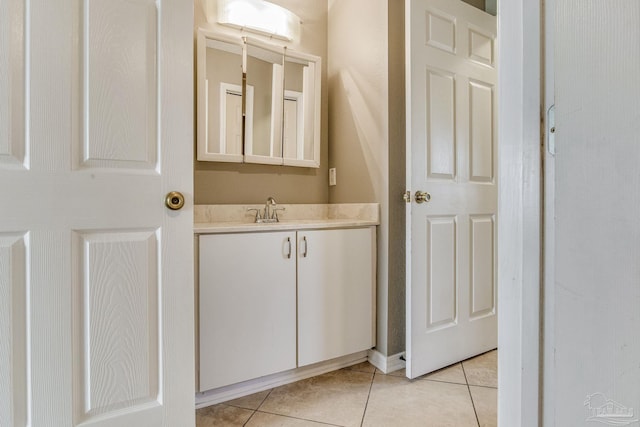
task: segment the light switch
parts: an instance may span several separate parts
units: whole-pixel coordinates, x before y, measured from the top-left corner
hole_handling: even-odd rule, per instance
[[[336,179],[336,168],[330,168],[329,171],[329,186],[335,186],[337,182]]]

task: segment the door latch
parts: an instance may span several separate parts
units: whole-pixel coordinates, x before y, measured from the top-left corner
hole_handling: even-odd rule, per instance
[[[556,130],[555,123],[555,104],[548,109],[547,116],[547,149],[550,155],[554,156],[556,154],[555,137]]]
[[[411,201],[411,192],[408,190],[406,190],[403,194],[403,199],[405,202],[406,203],[410,203]]]

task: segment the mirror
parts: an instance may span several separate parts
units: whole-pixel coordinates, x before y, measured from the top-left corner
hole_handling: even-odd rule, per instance
[[[253,114],[252,123],[247,122],[245,129],[245,162],[252,163],[275,164],[282,164],[282,119],[283,87],[283,68],[284,56],[282,48],[263,44],[255,40],[246,39],[246,77],[247,87],[253,87],[253,96],[251,102],[247,96],[247,111],[251,109]]]
[[[285,57],[284,74],[283,136],[283,164],[294,166],[319,167],[320,161],[320,94],[320,58],[288,50]]]
[[[321,109],[320,104],[321,58],[245,37],[240,39],[199,29],[197,39],[197,160],[208,161],[240,162],[296,166],[317,168],[320,164],[320,125]]]
[[[197,120],[197,160],[214,161],[242,162],[244,158],[242,129],[243,124],[242,109],[242,66],[243,44],[235,40],[229,40],[199,31],[197,43],[197,67],[198,71],[197,90],[198,113]],[[252,97],[253,88],[247,88],[247,99]],[[245,122],[251,122],[251,115],[247,113]]]

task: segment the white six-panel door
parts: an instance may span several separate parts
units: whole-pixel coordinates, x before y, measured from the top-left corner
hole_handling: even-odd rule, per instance
[[[179,0],[0,0],[0,426],[188,426],[194,424],[193,326],[192,191],[192,56],[192,4]],[[182,191],[188,199],[185,209],[173,212],[164,207],[164,195],[171,190]]]
[[[412,378],[497,347],[496,277],[495,273],[497,192],[496,187],[496,45],[496,18],[459,0],[407,0],[407,59],[408,63],[407,94],[408,116],[407,135],[407,183],[413,194],[421,190],[431,195],[431,201],[419,204],[413,199],[408,209],[407,238],[410,243],[407,289],[407,376]]]

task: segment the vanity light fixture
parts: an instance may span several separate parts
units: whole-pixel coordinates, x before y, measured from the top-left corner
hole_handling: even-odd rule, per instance
[[[291,41],[299,38],[300,34],[300,18],[296,15],[287,9],[264,0],[218,0],[218,16],[217,20],[221,24],[284,40]]]

